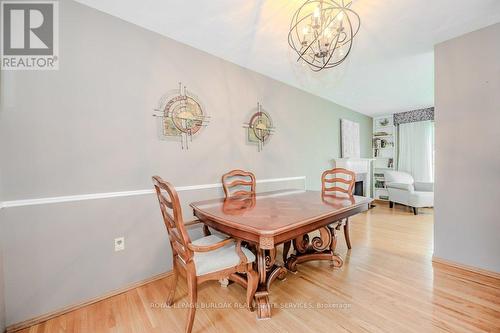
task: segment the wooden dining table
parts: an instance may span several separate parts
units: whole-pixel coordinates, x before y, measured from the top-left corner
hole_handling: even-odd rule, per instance
[[[255,249],[259,276],[259,286],[255,296],[258,319],[271,318],[271,305],[269,299],[270,284],[277,278],[284,279],[289,269],[294,273],[297,269],[297,264],[311,260],[330,260],[335,268],[343,265],[343,260],[335,251],[336,238],[335,230],[330,224],[368,210],[372,199],[360,196],[345,196],[323,195],[318,191],[296,190],[281,190],[271,192],[202,201],[191,203],[194,215],[208,226],[218,231],[247,243],[249,247]],[[276,255],[279,244],[284,244],[283,253],[283,263],[278,262]],[[308,232],[319,231],[318,235],[309,240]],[[288,256],[292,243],[295,251]]]

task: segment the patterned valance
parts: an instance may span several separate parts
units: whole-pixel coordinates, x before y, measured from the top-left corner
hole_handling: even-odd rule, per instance
[[[434,106],[429,108],[421,109],[404,112],[399,113],[395,113],[393,116],[394,125],[398,125],[404,123],[417,122],[419,121],[434,120]]]

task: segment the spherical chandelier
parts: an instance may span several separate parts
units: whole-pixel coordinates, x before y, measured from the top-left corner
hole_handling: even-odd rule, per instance
[[[297,61],[306,63],[314,71],[319,71],[337,66],[345,60],[351,51],[353,40],[360,27],[360,20],[359,15],[350,8],[353,1],[345,0],[307,0],[295,13],[292,19],[288,36],[288,42],[292,49],[297,53],[298,57]]]

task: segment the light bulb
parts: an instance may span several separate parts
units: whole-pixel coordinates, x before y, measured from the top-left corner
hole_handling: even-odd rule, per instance
[[[314,11],[314,14],[313,14],[315,18],[319,18],[320,16],[320,8],[318,7],[316,7]]]
[[[344,15],[343,11],[340,11],[337,15],[336,19],[339,21],[343,21],[342,20],[344,16]]]

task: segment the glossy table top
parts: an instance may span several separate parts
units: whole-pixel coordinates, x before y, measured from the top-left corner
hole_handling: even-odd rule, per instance
[[[221,224],[260,234],[276,234],[291,228],[295,228],[313,222],[330,217],[360,206],[369,204],[372,200],[371,198],[356,196],[322,196],[320,191],[290,190],[283,190],[279,191],[266,192],[251,196],[243,196],[225,199],[224,198],[195,202],[190,205],[195,212]]]

